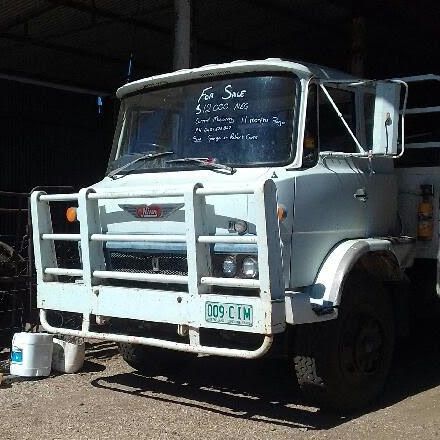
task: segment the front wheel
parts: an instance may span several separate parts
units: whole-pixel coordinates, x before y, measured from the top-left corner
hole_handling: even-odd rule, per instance
[[[394,345],[394,320],[392,306],[389,296],[380,284],[355,273],[348,279],[344,288],[342,303],[336,320],[312,324],[298,325],[295,337],[294,366],[299,385],[306,398],[317,406],[335,410],[353,410],[369,404],[379,396],[383,389],[391,364]]]
[[[194,356],[188,353],[180,352],[135,344],[125,343],[119,343],[119,351],[122,357],[127,364],[136,370],[147,375],[154,375],[178,372],[179,370],[184,368],[190,359],[194,358]]]

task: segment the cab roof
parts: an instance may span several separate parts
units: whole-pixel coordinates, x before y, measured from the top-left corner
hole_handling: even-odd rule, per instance
[[[253,61],[239,60],[222,64],[211,64],[196,68],[179,70],[171,73],[162,74],[138,80],[127,84],[119,88],[116,94],[118,98],[122,98],[127,95],[138,92],[144,89],[160,87],[177,82],[200,78],[204,79],[221,75],[244,73],[249,73],[262,71],[283,72],[290,72],[294,73],[301,79],[307,79],[313,77],[330,81],[356,81],[360,79],[338,70],[322,66],[309,63],[290,61],[274,58]]]

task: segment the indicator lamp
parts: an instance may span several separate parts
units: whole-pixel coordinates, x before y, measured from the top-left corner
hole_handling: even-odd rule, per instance
[[[72,223],[76,221],[77,221],[77,208],[75,207],[69,207],[66,211],[66,218],[68,222]]]

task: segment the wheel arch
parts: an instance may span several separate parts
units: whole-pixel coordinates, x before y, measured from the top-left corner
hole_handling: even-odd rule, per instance
[[[347,240],[337,245],[328,255],[322,265],[315,282],[310,288],[311,302],[322,306],[329,305],[336,307],[341,304],[345,282],[351,274],[360,271],[384,283],[399,283],[402,279],[402,272],[400,268],[399,259],[394,252],[391,241],[384,239],[361,239],[357,240]]]

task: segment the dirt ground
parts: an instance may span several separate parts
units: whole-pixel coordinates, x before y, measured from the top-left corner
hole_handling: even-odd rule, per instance
[[[391,376],[383,397],[374,407],[350,416],[335,416],[302,404],[300,395],[286,369],[273,361],[249,362],[205,357],[197,359],[172,376],[145,377],[134,371],[121,360],[114,345],[110,343],[95,343],[89,346],[83,371],[73,375],[52,375],[48,378],[33,380],[7,380],[0,388],[0,436],[2,440],[33,439],[223,439],[356,439],[429,439],[440,438],[440,337],[439,324],[419,329],[418,335],[398,348]]]

